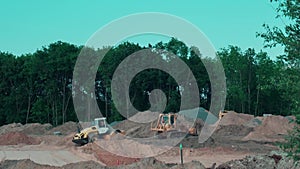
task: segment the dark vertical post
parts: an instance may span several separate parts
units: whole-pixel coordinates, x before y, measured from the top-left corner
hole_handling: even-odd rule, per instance
[[[180,143],[180,151],[181,161],[181,165],[183,165],[183,160],[182,147],[182,143]]]

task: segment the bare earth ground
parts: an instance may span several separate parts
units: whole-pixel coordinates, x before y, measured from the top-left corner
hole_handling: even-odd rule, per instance
[[[176,139],[161,139],[153,138],[140,141],[134,140],[137,138],[149,138],[154,136],[154,133],[150,131],[150,123],[139,124],[128,120],[124,120],[113,127],[116,129],[122,129],[127,131],[127,137],[116,137],[109,140],[97,140],[93,143],[82,146],[76,146],[71,142],[73,134],[77,131],[77,123],[71,122],[54,128],[49,124],[29,124],[25,125],[17,124],[11,124],[0,127],[0,134],[2,139],[0,141],[0,168],[69,168],[79,167],[97,168],[106,166],[124,168],[178,168],[180,163],[179,144]],[[283,158],[276,163],[277,156],[273,157],[272,151],[279,151],[276,143],[282,141],[288,130],[292,129],[295,125],[290,122],[291,117],[272,116],[268,117],[254,117],[250,115],[229,112],[220,122],[216,130],[210,138],[205,142],[200,144],[197,136],[190,136],[180,141],[183,145],[183,160],[185,164],[184,168],[208,168],[214,165],[214,164],[220,168],[251,168],[266,165],[266,169],[269,167],[285,168],[296,168],[293,161]],[[200,130],[203,123],[201,120],[196,120]],[[57,131],[61,132],[60,137],[52,134]],[[144,115],[139,114],[137,115],[143,117]],[[175,147],[170,146],[174,143]]]

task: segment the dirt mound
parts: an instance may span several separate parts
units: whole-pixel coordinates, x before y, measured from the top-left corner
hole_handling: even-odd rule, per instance
[[[249,127],[253,127],[253,128],[258,126],[262,124],[262,121],[263,117],[255,117],[255,118],[251,120],[246,124],[245,125]]]
[[[247,114],[237,113],[233,111],[227,111],[227,113],[221,120],[219,124],[220,125],[225,125],[223,126],[230,125],[244,125],[246,124],[253,119],[254,119],[254,116],[252,115]]]
[[[81,147],[80,148],[82,151],[83,152],[87,154],[94,154],[95,158],[108,166],[113,166],[130,164],[136,162],[140,160],[137,158],[132,158],[120,156],[116,155],[105,150],[98,146],[97,144],[91,143],[92,144],[88,144]]]
[[[23,126],[22,134],[23,133],[30,135],[42,135],[44,134],[53,127],[51,124],[46,124],[34,123],[30,123],[32,124],[27,124]]]
[[[1,162],[0,164],[0,168],[3,169],[56,169],[59,167],[55,167],[47,165],[42,165],[35,163],[32,161],[28,159],[26,160],[6,160]]]
[[[162,141],[164,140],[150,139],[126,139],[128,138],[121,140],[113,140],[115,139],[107,140],[98,140],[94,142],[99,147],[105,147],[106,150],[115,154],[119,156],[123,156],[130,157],[136,159],[140,158],[151,157],[161,153],[165,151],[166,150],[170,149],[170,146],[164,145],[162,144],[174,144],[171,139],[167,142]],[[177,141],[179,140],[174,140]]]
[[[260,168],[268,169],[276,169],[274,168],[283,169],[295,169],[300,167],[290,158],[285,156],[283,156],[274,154],[272,155],[262,155],[250,156],[246,156],[245,158],[237,160],[232,160],[228,162],[222,164],[217,167],[217,169],[262,169]]]
[[[170,168],[170,166],[174,166],[174,164],[170,164],[168,165],[155,159],[156,158],[146,158],[139,161],[139,162],[127,165],[126,165],[115,167],[115,169],[130,169],[134,168],[151,169],[161,169]]]
[[[276,165],[275,160],[268,156],[247,156],[246,158],[237,160],[233,160],[220,165],[220,166],[217,167],[217,169],[254,169],[263,169],[261,168],[268,169],[272,169],[276,168]]]
[[[290,129],[291,131],[295,124],[291,123],[290,124],[290,120],[282,116],[270,116],[266,117],[263,117],[262,120],[262,124],[254,128],[254,131],[250,133],[242,139],[245,141],[251,140],[265,142],[270,142],[283,141],[283,136],[287,134]]]
[[[150,126],[151,128],[151,123],[139,123],[128,120],[125,120],[119,123],[112,127],[115,129],[125,130],[126,131],[126,135],[130,137],[137,138],[146,138],[154,136],[154,133],[156,132],[151,131]]]
[[[203,164],[198,161],[192,161],[188,163],[184,163],[183,165],[178,165],[178,164],[170,168],[173,169],[180,169],[184,168],[189,169],[206,169],[206,168]]]
[[[129,118],[128,120],[135,122],[142,123],[149,123],[153,121],[156,121],[159,115],[159,112],[143,111],[145,112],[139,112]]]
[[[47,124],[33,123],[23,125],[20,123],[12,123],[10,124],[1,126],[0,129],[0,134],[3,134],[11,132],[21,132],[30,135],[39,135],[46,134],[44,133],[52,128],[52,126],[51,124]]]
[[[69,135],[69,134],[77,132],[77,124],[74,122],[66,122],[65,124],[52,128],[54,127],[50,124],[48,124],[32,123],[23,125],[19,123],[14,123],[6,125],[0,127],[0,134],[3,134],[13,132],[21,132],[28,135],[53,135],[55,131],[56,132],[59,132],[64,135]]]
[[[64,165],[63,167],[60,168],[65,169],[105,169],[108,167],[105,167],[98,163],[94,161],[83,161],[85,162],[81,162]]]
[[[107,168],[98,163],[93,161],[87,161],[75,163],[68,164],[61,167],[45,165],[38,164],[28,159],[24,160],[6,160],[1,162],[0,164],[0,168],[3,169],[81,169],[85,168],[90,169],[104,169]]]
[[[20,123],[13,123],[5,125],[4,125],[0,127],[0,134],[3,134],[11,132],[17,132],[22,130],[23,128],[22,129],[23,125]]]
[[[218,126],[217,130],[212,134],[215,136],[221,137],[225,137],[229,136],[227,137],[238,136],[245,136],[251,132],[252,130],[253,132],[253,128],[244,126],[242,125],[228,125],[226,126]]]
[[[91,169],[134,169],[132,168],[139,169],[137,168],[146,169],[169,169],[167,168],[176,169],[186,168],[191,169],[205,169],[205,167],[201,163],[197,161],[193,161],[188,163],[183,164],[185,165],[171,164],[167,164],[163,162],[159,161],[154,158],[146,158],[139,161],[139,162],[126,165],[121,165],[108,167],[103,166],[96,162],[92,161],[88,161],[69,164],[65,165],[61,167],[58,167],[46,165],[41,165],[34,162],[30,160],[6,160],[1,162],[0,164],[0,168],[7,169],[14,169],[18,168],[27,169],[80,169],[84,168]]]
[[[77,123],[70,121],[71,122],[67,122],[59,126],[55,127],[48,131],[47,132],[46,134],[53,135],[55,131],[56,132],[60,132],[63,135],[68,135],[74,133],[78,132],[77,131],[77,127],[78,127]]]
[[[73,139],[74,134],[70,134],[68,135],[47,135],[39,136],[38,138],[42,140],[42,144],[49,146],[61,146],[70,147],[74,147],[75,144],[72,141],[72,137]]]
[[[21,144],[32,145],[36,145],[41,143],[41,140],[26,135],[26,134],[18,132],[10,132],[12,133],[7,133],[0,136],[1,137],[0,144],[1,145],[16,145]]]

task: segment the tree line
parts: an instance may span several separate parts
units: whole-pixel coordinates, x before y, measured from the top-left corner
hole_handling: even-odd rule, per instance
[[[249,48],[244,51],[237,46],[231,46],[218,50],[217,54],[221,60],[225,71],[227,88],[226,95],[225,109],[259,116],[265,113],[280,115],[294,115],[298,116],[300,107],[300,80],[299,75],[300,71],[299,21],[299,2],[295,0],[288,0],[280,3],[277,9],[280,16],[286,17],[292,22],[282,30],[276,27],[272,28],[264,24],[266,32],[256,34],[265,40],[267,47],[273,47],[280,44],[286,49],[284,54],[273,59],[265,52]],[[16,122],[25,123],[37,122],[58,125],[68,121],[77,121],[72,98],[72,89],[76,88],[82,92],[87,92],[78,86],[72,86],[73,72],[77,57],[84,47],[58,41],[40,49],[33,53],[18,56],[5,52],[0,52],[0,70],[1,74],[0,89],[0,125]],[[128,56],[142,49],[152,49],[156,51],[172,52],[188,65],[195,77],[199,88],[200,106],[209,109],[211,101],[211,84],[208,74],[202,61],[213,63],[213,60],[201,56],[201,51],[196,52],[195,48],[187,46],[178,39],[172,38],[168,43],[161,42],[144,46],[135,43],[125,42],[115,47],[99,49],[85,49],[90,57],[96,56],[103,51],[108,51],[97,70],[97,74],[94,83],[96,96],[92,96],[96,101],[101,111],[107,118],[109,122],[124,119],[117,110],[111,94],[111,82],[113,74],[120,63]],[[181,95],[180,87],[173,78],[165,72],[154,69],[149,69],[141,72],[131,80],[129,94],[130,100],[137,110],[143,111],[149,109],[150,103],[148,99],[149,93],[154,89],[161,89],[165,94],[167,98],[166,112],[177,112],[179,108]],[[161,54],[164,59],[172,59],[172,56]],[[93,111],[92,108],[84,111]],[[88,91],[85,95],[91,95]]]
[[[14,122],[27,123],[39,122],[40,123],[50,123],[54,125],[58,125],[68,121],[77,121],[72,98],[72,84],[73,72],[76,60],[83,47],[59,41],[41,49],[32,54],[23,55],[18,57],[8,53],[0,53],[1,76],[0,87],[1,100],[0,109],[0,125]],[[293,104],[291,96],[287,94],[290,90],[284,77],[288,77],[293,69],[280,60],[273,60],[264,52],[255,52],[254,49],[248,49],[244,51],[235,46],[230,46],[217,52],[223,64],[226,76],[227,90],[227,97],[224,109],[256,115],[261,115],[264,113],[287,115],[292,115]],[[112,99],[110,88],[112,75],[120,63],[129,55],[142,49],[150,48],[171,52],[179,56],[189,67],[192,71],[196,79],[199,90],[200,101],[199,106],[209,109],[211,98],[211,86],[208,74],[202,62],[205,59],[209,62],[208,58],[201,58],[189,47],[179,40],[172,38],[169,42],[165,43],[162,42],[144,47],[137,44],[126,42],[110,49],[105,56],[98,69],[95,81],[96,96],[95,97],[101,111],[107,117],[109,122],[117,120],[122,120],[123,118],[117,110]],[[161,89],[167,97],[167,104],[165,112],[176,112],[179,110],[181,96],[178,84],[172,76],[160,70],[152,69],[147,69],[137,74],[131,82],[129,94],[132,103],[138,110],[143,111],[150,108],[150,104],[148,99],[149,93],[154,89]],[[90,49],[93,57],[99,50]]]

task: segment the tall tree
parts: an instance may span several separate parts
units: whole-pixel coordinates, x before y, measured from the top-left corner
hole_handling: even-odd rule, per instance
[[[258,33],[258,37],[259,36],[265,39],[266,47],[274,47],[280,45],[284,47],[285,54],[278,56],[278,59],[282,61],[285,65],[286,70],[284,76],[282,76],[282,84],[286,84],[286,90],[283,92],[286,98],[291,103],[289,107],[290,107],[291,112],[296,113],[300,112],[300,81],[299,77],[300,71],[300,0],[287,0],[281,1],[275,0],[273,1],[278,2],[277,13],[278,11],[278,17],[283,17],[289,20],[289,24],[284,27],[284,29],[280,29],[279,27],[271,27],[266,24],[263,25],[266,31],[263,33]]]

